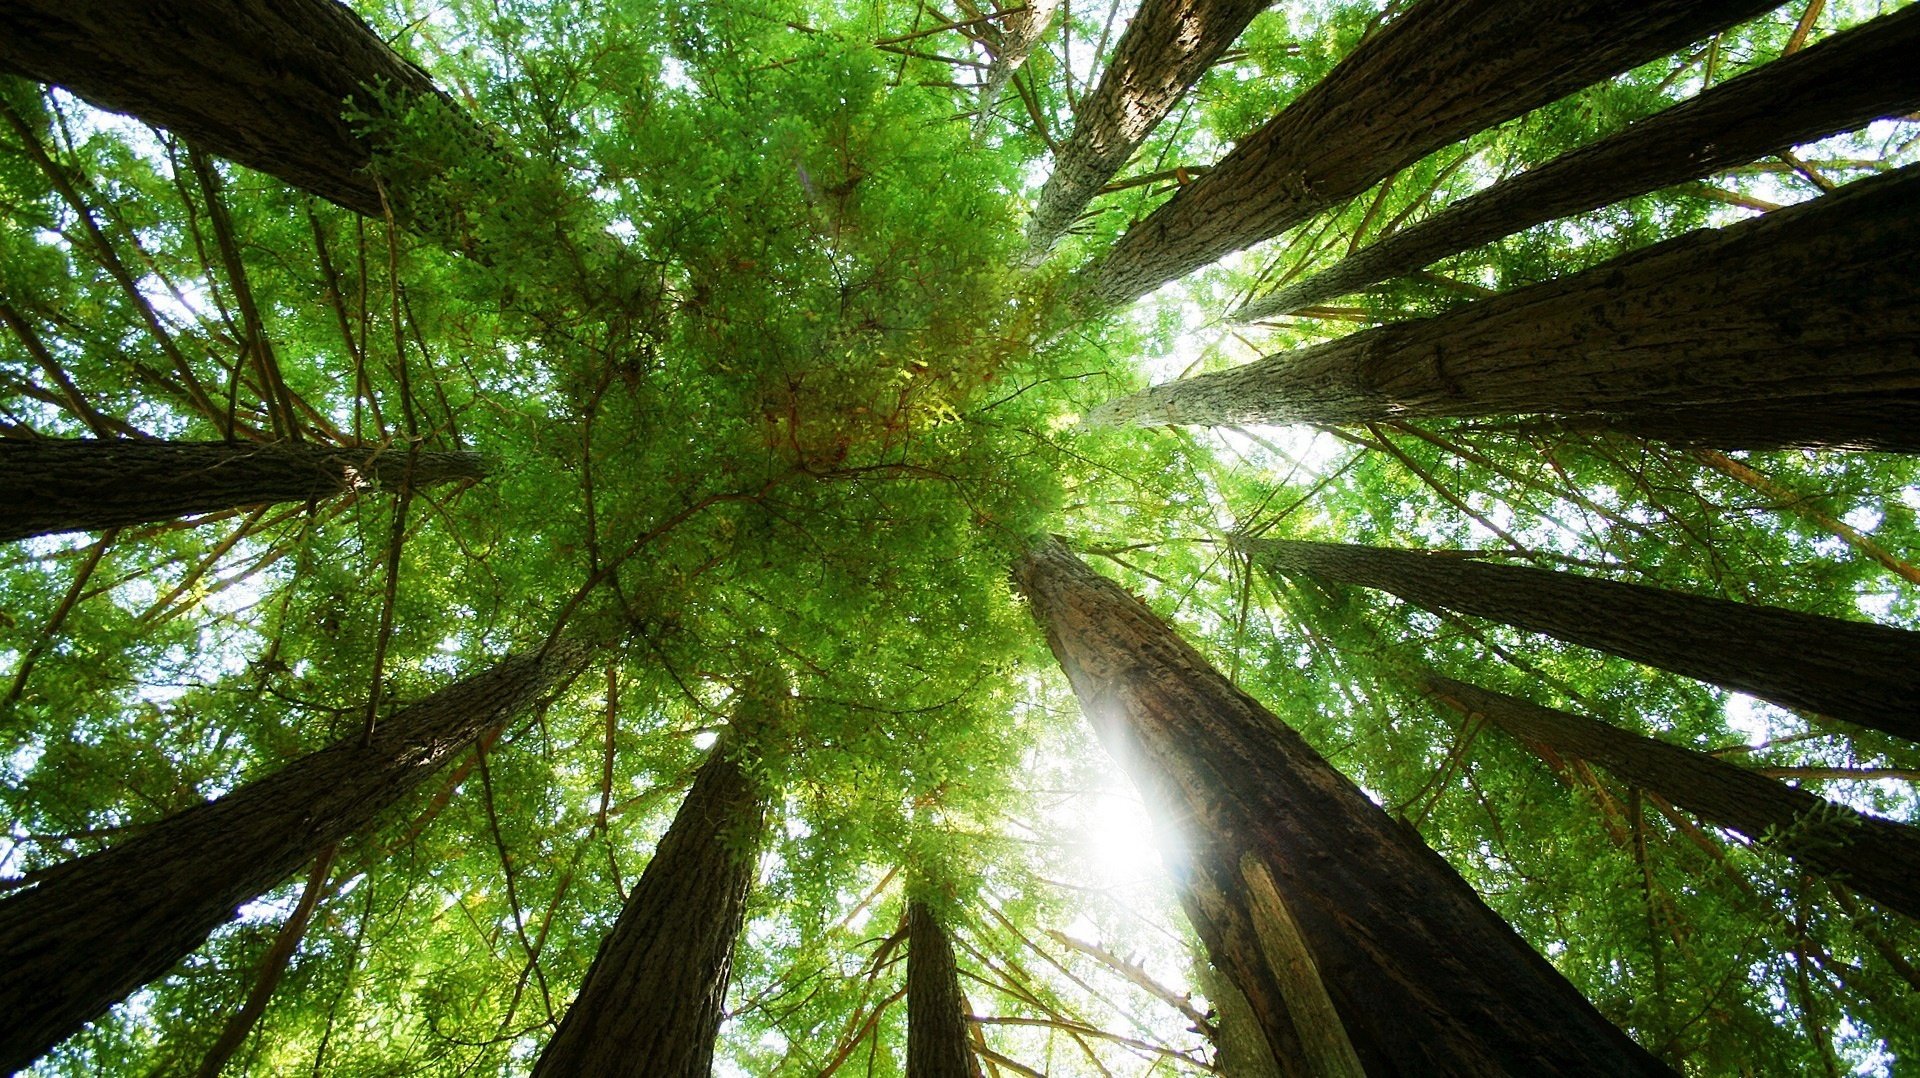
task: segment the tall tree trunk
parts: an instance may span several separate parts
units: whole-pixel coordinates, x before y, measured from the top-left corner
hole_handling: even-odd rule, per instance
[[[976,138],[986,130],[992,109],[1006,85],[1024,64],[1048,28],[1062,0],[1029,0],[1024,10],[1006,19],[1001,31],[998,44],[980,91],[979,106],[973,127]]]
[[[118,846],[55,867],[0,904],[0,1074],[25,1066],[142,985],[164,974],[245,904],[311,863],[325,847],[363,827],[419,785],[486,730],[509,721],[582,665],[591,649],[566,639],[542,651],[516,656],[402,709],[377,726],[369,743],[358,732],[222,797],[168,818]]]
[[[1768,416],[1803,405],[1807,410],[1795,433],[1842,445],[1872,439],[1872,426],[1853,417],[1904,412],[1920,388],[1920,167],[1910,166],[1806,203],[1723,229],[1692,232],[1568,277],[1508,293],[1437,317],[1388,325],[1217,373],[1174,381],[1100,406],[1093,421],[1112,424],[1290,422],[1337,424],[1425,416],[1589,414],[1602,425],[1617,411],[1629,431],[1663,416],[1675,420],[1721,412],[1741,443],[1759,428],[1740,417],[1747,408]],[[1844,428],[1827,434],[1808,429],[1812,417],[1832,413]],[[1688,441],[1714,445],[1712,424]],[[1918,416],[1906,411],[1907,445]]]
[[[396,55],[357,15],[336,0],[192,0],[180,4],[138,0],[0,0],[0,68],[67,89],[97,106],[172,130],[194,144],[367,216],[381,217],[384,205],[372,166],[375,154],[391,148],[381,135],[368,135],[344,117],[350,108],[388,118],[420,108],[457,146],[445,161],[384,162],[381,174],[403,220],[426,211],[407,200],[422,181],[487,143],[483,134],[419,68]]]
[[[767,797],[734,761],[732,738],[723,738],[710,755],[590,968],[581,989],[535,1067],[534,1075],[657,1078],[707,1078],[730,974],[733,948],[740,929],[766,826]]]
[[[363,489],[395,490],[409,480],[415,488],[455,480],[478,480],[487,473],[477,453],[425,452],[411,455],[405,447],[325,446],[307,442],[254,443],[36,439],[0,441],[0,542],[68,531],[94,530],[171,520],[190,515],[278,502],[317,500]]]
[[[1546,746],[1557,753],[1599,764],[1628,784],[1658,794],[1714,824],[1734,830],[1756,841],[1767,840],[1779,851],[1815,872],[1837,876],[1856,890],[1907,916],[1920,918],[1920,829],[1854,810],[1709,755],[1636,734],[1599,721],[1451,679],[1429,671],[1415,671],[1411,678],[1421,691],[1462,714],[1486,719],[1517,739]]]
[[[1747,401],[1734,406],[1719,404],[1634,408],[1571,416],[1550,422],[1551,426],[1584,433],[1616,432],[1677,444],[1725,450],[1764,450],[1795,448],[1920,453],[1920,388],[1871,393]]]
[[[1422,0],[1361,44],[1326,77],[1228,154],[1219,164],[1127,232],[1105,259],[1085,275],[1086,292],[1099,304],[1121,304],[1227,254],[1278,234],[1323,210],[1337,205],[1429,153],[1775,6],[1774,0],[1640,0],[1629,5],[1607,0]]]
[[[931,907],[914,898],[908,905],[908,1029],[907,1078],[980,1078],[981,1073],[968,1039],[968,1026],[953,952],[945,931]]]
[[[1920,9],[1909,8],[1870,22],[1708,90],[1679,105],[1450,206],[1423,221],[1345,259],[1316,276],[1252,302],[1233,316],[1243,322],[1289,313],[1422,268],[1438,260],[1537,225],[1703,176],[1889,116],[1920,109],[1920,69],[1909,61],[1920,54]]]
[[[1045,541],[1016,564],[1015,574],[1096,731],[1176,839],[1168,859],[1186,911],[1213,961],[1247,996],[1283,1072],[1290,1075],[1375,1074],[1470,1075],[1581,1071],[1616,1074],[1666,1074],[1665,1068],[1608,1022],[1479,898],[1441,858],[1374,804],[1269,712],[1223,677],[1159,618],[1053,541]]]
[[[1082,209],[1119,170],[1179,99],[1231,46],[1253,17],[1270,5],[1264,0],[1145,0],[1127,26],[1096,89],[1079,103],[1074,131],[1056,153],[1053,170],[1041,191],[1028,227],[1029,262],[1037,262],[1078,217]]]
[[[1269,570],[1386,591],[1427,610],[1449,610],[1486,618],[1742,692],[1785,706],[1805,709],[1920,742],[1920,632],[1524,566],[1487,564],[1459,554],[1300,541],[1241,539],[1241,546]]]

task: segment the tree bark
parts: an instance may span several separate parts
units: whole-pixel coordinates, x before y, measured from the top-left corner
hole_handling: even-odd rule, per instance
[[[348,112],[395,119],[414,109],[453,138],[446,160],[384,163],[382,178],[402,220],[418,218],[425,210],[407,201],[422,179],[438,173],[472,149],[485,149],[485,136],[419,68],[395,54],[357,15],[335,0],[65,0],[0,0],[0,68],[60,86],[96,105],[174,131],[198,147],[268,174],[363,215],[382,217],[383,199],[372,166],[375,155],[393,148],[380,134],[368,135]]]
[[[1708,821],[1769,845],[1813,871],[1837,877],[1856,890],[1905,915],[1920,918],[1920,831],[1911,825],[1867,815],[1712,756],[1623,730],[1599,721],[1451,679],[1429,671],[1415,671],[1412,676],[1418,689],[1464,715],[1484,718],[1521,741],[1543,745],[1560,754],[1600,764],[1628,784],[1658,794]]]
[[[1873,441],[1877,448],[1912,444],[1915,415],[1906,409],[1920,392],[1920,166],[1849,184],[1843,191],[1720,230],[1693,231],[1586,271],[1470,305],[1441,316],[1368,330],[1236,368],[1175,381],[1099,406],[1094,423],[1350,423],[1425,416],[1586,415],[1592,424],[1689,434],[1685,441],[1730,449],[1765,439],[1763,422],[1792,409],[1804,410],[1782,437],[1842,446]],[[1687,418],[1710,419],[1697,431],[1677,428]],[[1835,430],[1811,426],[1821,416],[1833,416]],[[1889,446],[1874,431],[1894,428]]]
[[[1453,552],[1395,550],[1335,543],[1241,539],[1240,546],[1270,570],[1387,591],[1423,609],[1454,611],[1494,620],[1748,694],[1788,707],[1801,708],[1920,742],[1920,632],[1523,566],[1487,564]]]
[[[1079,104],[1074,131],[1056,153],[1054,167],[1040,194],[1028,226],[1028,262],[1037,263],[1077,218],[1083,208],[1124,165],[1171,108],[1235,41],[1253,17],[1270,5],[1264,0],[1145,0],[1126,28],[1096,89]]]
[[[1233,316],[1242,322],[1281,315],[1353,292],[1380,281],[1410,274],[1438,260],[1540,224],[1704,176],[1889,116],[1920,109],[1920,71],[1909,60],[1920,53],[1920,10],[1908,8],[1870,22],[1718,86],[1612,136],[1579,149],[1454,204],[1419,223],[1350,256],[1316,276],[1252,302]]]
[[[191,515],[278,502],[318,500],[365,489],[396,490],[409,480],[415,488],[456,480],[478,480],[487,474],[478,454],[466,452],[423,452],[410,455],[405,447],[359,446],[341,447],[302,442],[256,443],[38,439],[0,441],[0,542],[68,531],[90,531],[171,520]]]
[[[534,1069],[534,1075],[657,1078],[705,1078],[710,1073],[714,1042],[722,1017],[735,940],[739,933],[766,826],[767,797],[729,755],[728,738],[716,745],[591,966],[580,991]]]
[[[1108,256],[1084,275],[1085,291],[1097,305],[1122,304],[1234,251],[1279,234],[1322,210],[1333,207],[1433,151],[1773,7],[1773,0],[1643,0],[1630,4],[1599,0],[1423,0],[1362,43],[1328,75],[1238,146],[1211,170],[1124,234]]]
[[[907,1078],[980,1078],[981,1072],[968,1039],[968,1026],[953,952],[945,932],[933,910],[920,900],[908,901],[908,1029]]]
[[[0,1074],[20,1069],[139,987],[164,974],[245,904],[310,864],[325,847],[365,826],[471,744],[483,731],[507,722],[563,681],[588,658],[588,646],[564,639],[539,652],[509,658],[484,673],[461,680],[398,712],[377,726],[369,743],[359,731],[225,796],[170,817],[122,845],[54,867],[0,905],[0,1049]]]
[[[1246,995],[1284,1074],[1377,1074],[1469,1075],[1559,1072],[1665,1074],[1670,1072],[1607,1021],[1472,892],[1451,867],[1335,771],[1281,721],[1228,681],[1145,607],[1050,540],[1017,562],[1015,574],[1097,734],[1132,776],[1173,841],[1167,858],[1186,910],[1213,961]]]
[[[992,109],[1006,85],[1024,64],[1048,28],[1062,0],[1029,0],[1024,10],[1008,18],[1003,25],[995,52],[980,91],[979,104],[973,127],[976,138],[986,130]]]
[[[1583,433],[1617,432],[1654,440],[1708,449],[1761,451],[1790,448],[1920,453],[1920,388],[1884,392],[1742,402],[1735,406],[1724,404],[1635,408],[1571,416],[1552,422],[1552,426]]]

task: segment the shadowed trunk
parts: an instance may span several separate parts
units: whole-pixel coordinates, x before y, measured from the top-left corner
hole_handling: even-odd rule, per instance
[[[1920,917],[1920,829],[1854,810],[1709,755],[1636,734],[1596,720],[1420,670],[1411,676],[1418,689],[1462,714],[1486,719],[1517,739],[1546,746],[1559,754],[1600,764],[1628,784],[1658,794],[1707,821],[1767,844],[1813,871],[1837,877],[1856,890],[1909,917]]]
[[[1237,541],[1260,565],[1283,574],[1303,573],[1326,581],[1384,590],[1424,609],[1454,611],[1494,620],[1745,693],[1785,706],[1805,709],[1920,742],[1920,632],[1524,566],[1488,564],[1459,554],[1301,541],[1244,539]]]
[[[249,902],[309,864],[329,845],[367,825],[489,729],[506,723],[556,687],[587,659],[589,646],[564,640],[539,653],[516,656],[396,712],[377,726],[369,744],[358,732],[222,797],[173,816],[116,847],[53,867],[0,904],[0,1074],[25,1066],[142,985],[164,974]]]
[[[383,161],[380,175],[400,217],[433,232],[445,231],[445,222],[425,222],[426,208],[410,199],[423,182],[476,150],[485,151],[486,137],[418,67],[400,57],[352,11],[334,0],[195,0],[187,3],[156,3],[143,0],[0,0],[0,67],[71,91],[94,105],[173,131],[198,147],[260,171],[361,214],[382,217],[383,201],[372,167],[374,156],[392,148],[387,139],[346,118],[350,111],[391,118],[413,112],[447,137],[443,160]]]
[[[953,952],[943,928],[932,909],[919,900],[910,900],[908,910],[908,1029],[907,1078],[979,1078],[980,1071],[968,1039],[968,1027]]]
[[[601,945],[579,993],[533,1070],[534,1075],[654,1078],[707,1078],[722,1014],[735,940],[739,933],[766,826],[767,798],[730,756],[732,738],[723,738],[714,748],[614,926]]]
[[[396,490],[409,479],[415,488],[456,480],[477,480],[487,474],[477,453],[422,452],[411,456],[405,447],[335,447],[303,442],[255,443],[37,439],[0,441],[0,542],[68,531],[87,531],[172,520],[191,515],[271,503],[319,500],[358,490]]]
[[[1036,263],[1075,221],[1085,206],[1122,167],[1175,104],[1236,40],[1252,18],[1270,5],[1264,0],[1145,0],[1126,28],[1096,89],[1079,103],[1073,133],[1058,149],[1052,171],[1040,194],[1028,227],[1028,260]]]
[[[1733,449],[1766,437],[1760,417],[1805,408],[1781,437],[1837,445],[1875,441],[1875,426],[1894,428],[1896,444],[1912,444],[1915,415],[1907,410],[1920,386],[1920,167],[1910,166],[1806,203],[1723,229],[1694,231],[1571,276],[1519,290],[1433,318],[1384,326],[1224,371],[1172,382],[1099,406],[1092,421],[1113,424],[1351,423],[1426,416],[1453,417],[1542,413],[1580,416],[1602,427],[1618,412],[1622,429],[1686,434],[1687,442]],[[1692,433],[1679,425],[1690,416],[1709,421]],[[1830,414],[1837,427],[1821,432],[1812,423]]]
[[[1825,396],[1814,398],[1741,402],[1737,407],[1721,404],[1686,407],[1642,408],[1572,416],[1548,422],[1552,426],[1588,434],[1610,431],[1684,445],[1729,450],[1764,450],[1794,448],[1920,453],[1920,388],[1876,393]]]
[[[1251,302],[1232,317],[1242,322],[1286,314],[1420,269],[1443,258],[1540,224],[1701,177],[1920,106],[1920,68],[1909,61],[1920,54],[1920,9],[1909,8],[1875,20],[1706,91],[1610,137],[1581,148],[1449,206],[1421,222],[1348,257],[1314,277]]]
[[[1391,173],[1449,144],[1773,8],[1773,0],[1643,0],[1629,5],[1601,0],[1422,0],[1361,44],[1329,74],[1238,146],[1205,175],[1126,232],[1106,258],[1083,276],[1088,294],[1098,304],[1122,304],[1225,255],[1275,235],[1362,192]]]
[[[1284,1073],[1289,1075],[1376,1074],[1468,1075],[1572,1072],[1667,1075],[1667,1070],[1605,1019],[1475,895],[1451,867],[1353,786],[1272,714],[1224,678],[1160,619],[1052,540],[1037,545],[1016,565],[1015,574],[1090,721],[1111,753],[1127,768],[1173,842],[1167,857],[1185,908],[1212,960],[1245,994]]]

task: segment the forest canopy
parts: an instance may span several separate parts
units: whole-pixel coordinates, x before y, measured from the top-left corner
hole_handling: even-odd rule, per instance
[[[207,4],[158,45],[35,0],[0,1],[0,104],[0,954],[21,971],[0,1020],[107,951],[147,947],[62,1018],[0,1038],[0,1064],[40,1074],[595,1074],[590,1046],[649,1043],[660,1072],[733,1075],[1382,1073],[1414,1057],[1369,1031],[1362,964],[1322,933],[1348,910],[1354,956],[1385,938],[1390,876],[1428,872],[1483,934],[1443,938],[1470,978],[1481,945],[1563,993],[1572,1024],[1650,1074],[1894,1074],[1920,1054],[1920,709],[1920,436],[1920,118],[1915,9],[1878,0],[1539,5],[1480,0],[946,4],[925,0],[491,0]],[[691,1039],[619,999],[631,924],[662,940],[624,975],[719,1025]],[[1309,857],[1335,806],[1375,831]],[[948,1062],[920,1053],[949,1026]]]

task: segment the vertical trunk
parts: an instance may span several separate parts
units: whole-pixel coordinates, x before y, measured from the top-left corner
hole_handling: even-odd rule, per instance
[[[1602,722],[1420,670],[1413,681],[1425,693],[1461,713],[1486,719],[1517,739],[1544,745],[1561,754],[1600,764],[1631,785],[1658,794],[1714,824],[1734,830],[1754,840],[1770,840],[1776,849],[1816,872],[1839,877],[1854,889],[1907,916],[1920,918],[1920,829],[1862,813],[1708,755],[1623,730]]]
[[[909,1030],[906,1078],[979,1078],[980,1071],[968,1039],[968,1029],[954,956],[945,931],[931,908],[919,900],[910,900],[908,910],[908,984]]]
[[[485,137],[419,68],[397,56],[356,14],[334,0],[196,0],[182,5],[133,0],[0,0],[0,67],[69,90],[94,104],[172,130],[194,144],[365,215],[381,217],[384,203],[370,165],[387,144],[364,134],[344,117],[350,109],[389,117],[422,107],[458,146],[451,157],[485,146]],[[410,162],[401,175],[384,173],[388,193],[404,198],[395,210],[406,218],[408,190],[453,161]]]
[[[477,480],[486,473],[477,453],[425,452],[410,455],[407,449],[376,446],[331,447],[306,442],[254,443],[44,439],[0,442],[0,542],[76,530],[95,530],[171,520],[190,515],[278,502],[318,500],[362,489],[396,490],[406,481],[417,487],[460,479]]]
[[[713,750],[596,957],[579,992],[534,1069],[535,1076],[626,1075],[648,1078],[704,1078],[709,1074],[735,947],[766,826],[767,799],[731,756],[732,738],[724,738]]]
[[[1609,0],[1422,0],[1359,46],[1329,74],[1226,156],[1216,167],[1127,232],[1086,278],[1087,292],[1100,304],[1121,304],[1229,253],[1278,234],[1320,211],[1334,206],[1435,150],[1774,7],[1774,0],[1645,0],[1627,5]]]
[[[981,89],[974,129],[976,137],[985,131],[992,109],[1006,85],[1025,62],[1044,35],[1062,0],[1029,0],[1025,10],[1008,18],[1004,23],[999,42]]]
[[[358,732],[216,800],[175,815],[119,846],[56,867],[0,905],[0,1074],[23,1067],[136,989],[166,972],[236,913],[237,908],[290,877],[335,841],[360,829],[411,791],[486,730],[511,720],[585,661],[589,648],[564,640],[545,650],[511,658],[400,710],[377,727],[369,744]]]
[[[1234,315],[1236,321],[1249,321],[1289,313],[1422,268],[1438,260],[1534,226],[1707,175],[1920,106],[1920,73],[1909,60],[1920,53],[1920,10],[1908,8],[1873,21],[1718,86],[1612,136],[1579,149],[1450,206],[1419,223],[1349,257],[1316,276],[1258,299]]]
[[[1783,706],[1803,708],[1908,739],[1920,740],[1920,715],[1913,703],[1920,695],[1920,632],[1521,566],[1487,564],[1449,553],[1282,540],[1241,540],[1245,550],[1270,570],[1383,590],[1428,610],[1449,610],[1495,620],[1766,699]]]
[[[1087,715],[1109,750],[1127,767],[1164,826],[1177,833],[1179,855],[1168,855],[1182,901],[1213,961],[1245,993],[1284,1074],[1361,1074],[1472,1075],[1576,1070],[1617,1074],[1665,1074],[1665,1069],[1608,1022],[1474,894],[1446,863],[1343,778],[1277,718],[1231,684],[1145,607],[1051,541],[1033,547],[1015,573]]]
[[[1426,416],[1474,416],[1547,413],[1590,417],[1594,424],[1661,430],[1684,435],[1686,419],[1713,419],[1686,439],[1696,444],[1747,443],[1766,434],[1756,417],[1800,410],[1801,419],[1787,428],[1794,439],[1853,445],[1888,427],[1896,444],[1913,443],[1911,404],[1920,388],[1920,167],[1909,166],[1804,204],[1722,229],[1691,232],[1572,276],[1525,288],[1433,318],[1384,326],[1224,371],[1175,381],[1100,406],[1093,419],[1112,424],[1288,422],[1335,424]],[[1834,430],[1813,429],[1822,415],[1835,420]]]
[[[1096,89],[1079,104],[1074,131],[1057,152],[1053,170],[1041,192],[1028,227],[1029,261],[1037,262],[1076,219],[1084,207],[1127,161],[1165,115],[1236,39],[1253,17],[1270,5],[1262,0],[1144,0],[1125,30]]]

